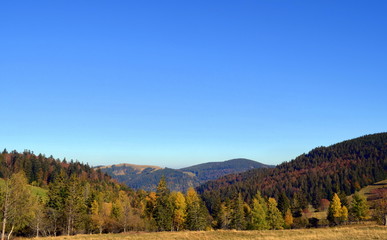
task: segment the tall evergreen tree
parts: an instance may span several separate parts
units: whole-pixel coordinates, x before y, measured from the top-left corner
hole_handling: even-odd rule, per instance
[[[244,202],[240,193],[239,193],[236,199],[234,199],[233,204],[233,206],[231,214],[231,221],[230,225],[232,229],[241,230],[245,229],[246,227],[246,223],[244,209]]]
[[[278,208],[282,214],[284,217],[287,211],[290,207],[290,201],[289,199],[283,191],[279,196],[278,199]]]
[[[353,195],[350,210],[350,214],[352,219],[356,221],[359,221],[367,219],[369,216],[369,207],[366,199],[364,195],[362,195],[357,192]]]
[[[173,208],[172,204],[170,200],[170,190],[168,189],[165,177],[163,176],[161,179],[157,188],[156,195],[157,196],[155,210],[155,218],[157,226],[159,231],[172,231],[173,229]]]
[[[75,230],[77,226],[78,225],[82,215],[82,212],[85,211],[85,202],[83,198],[82,189],[79,179],[74,175],[72,175],[69,180],[67,186],[67,190],[68,194],[66,199],[65,200],[65,214],[67,222],[67,235],[71,235],[75,233]]]
[[[192,230],[205,230],[208,224],[207,223],[208,212],[207,209],[195,190],[193,188],[189,188],[187,191],[186,197],[187,211],[186,223],[187,229]]]

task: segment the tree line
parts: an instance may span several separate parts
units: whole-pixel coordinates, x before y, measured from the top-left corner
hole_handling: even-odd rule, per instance
[[[171,231],[221,229],[236,229],[241,230],[295,228],[325,226],[341,224],[351,221],[362,221],[373,217],[381,223],[385,222],[386,208],[386,191],[376,189],[372,216],[364,196],[356,194],[350,200],[347,195],[354,193],[366,184],[373,183],[386,177],[387,134],[378,134],[340,143],[327,148],[318,148],[274,169],[263,169],[226,177],[206,184],[196,189],[191,188],[184,192],[172,192],[168,189],[165,177],[161,179],[155,192],[140,190],[135,191],[85,164],[74,161],[61,160],[28,151],[22,153],[3,151],[0,155],[0,211],[2,240],[7,236],[50,236],[79,234],[136,231]],[[327,213],[327,219],[315,218],[312,213],[316,210]]]
[[[41,196],[33,193],[24,172],[20,171],[3,181],[0,193],[1,219],[2,223],[1,239],[9,238],[12,234],[20,236],[50,236],[115,232],[138,231],[170,231],[224,229],[251,230],[280,229],[318,226],[315,219],[308,218],[305,209],[297,209],[294,204],[296,201],[288,199],[284,193],[278,200],[271,197],[263,197],[259,191],[249,203],[245,202],[240,193],[233,198],[214,206],[217,210],[215,215],[211,215],[205,203],[195,190],[191,188],[185,193],[169,191],[165,178],[161,179],[156,192],[146,192],[142,190],[135,192],[122,189],[117,185],[112,188],[107,188],[102,185],[93,185],[86,181],[82,180],[74,174],[69,176],[62,171],[56,179],[50,184],[46,195]],[[331,201],[326,200],[321,203],[321,207],[327,209],[327,222],[319,225],[336,225],[344,223],[349,220],[356,221],[366,220],[370,218],[370,211],[366,198],[356,193],[349,202],[335,194]],[[385,208],[385,201],[379,205]]]
[[[256,169],[238,174],[231,174],[217,180],[208,182],[200,186],[197,190],[204,198],[207,204],[212,205],[217,202],[219,197],[223,201],[228,198],[232,198],[235,194],[242,193],[242,197],[247,201],[251,201],[258,190],[264,195],[278,199],[282,193],[289,198],[297,199],[304,208],[309,202],[314,208],[318,207],[321,199],[332,199],[334,193],[339,193],[343,195],[349,195],[370,184],[383,180],[387,178],[387,133],[381,133],[379,134],[369,135],[346,141],[327,147],[319,147],[306,154],[301,155],[295,159],[289,162],[285,162],[271,169]]]

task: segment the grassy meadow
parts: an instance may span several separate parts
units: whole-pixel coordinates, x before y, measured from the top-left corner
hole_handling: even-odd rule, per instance
[[[44,200],[48,199],[47,198],[47,194],[48,190],[38,187],[30,185],[29,186],[30,188],[32,193],[36,196],[37,196],[43,199]],[[5,182],[4,179],[0,178],[0,187],[4,187],[5,186]]]
[[[387,179],[385,180],[371,184],[363,188],[359,191],[359,193],[367,197],[368,200],[373,200],[375,197],[373,193],[372,194],[372,190],[379,189],[387,189]]]
[[[87,235],[67,236],[40,238],[42,240],[118,240],[122,239],[129,240],[240,240],[263,239],[271,240],[280,239],[285,239],[289,240],[302,239],[330,240],[337,239],[351,240],[378,239],[387,239],[387,227],[373,224],[359,224],[328,228],[306,229],[282,230],[247,231],[225,230],[194,232],[196,231],[172,232],[155,232],[151,233],[139,232],[133,232],[117,234]],[[26,240],[26,238],[17,238],[20,240]]]

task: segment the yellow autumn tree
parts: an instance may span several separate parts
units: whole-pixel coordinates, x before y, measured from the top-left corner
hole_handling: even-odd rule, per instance
[[[118,219],[122,226],[125,233],[127,231],[130,225],[130,220],[133,214],[132,211],[132,207],[130,201],[130,199],[126,192],[122,191],[119,192],[119,197],[118,202],[119,202],[118,206],[120,207],[120,214],[118,217]]]
[[[331,224],[337,225],[348,219],[348,209],[344,206],[342,206],[340,199],[336,193],[333,196],[332,200],[330,203],[328,210],[328,215],[327,219],[329,220]]]
[[[186,201],[184,195],[180,192],[172,192],[171,195],[171,200],[173,207],[173,228],[177,231],[182,230],[184,227],[185,222],[186,218],[186,212],[187,206]]]
[[[14,231],[21,229],[31,223],[34,217],[34,213],[33,209],[34,199],[30,189],[27,184],[27,179],[24,172],[18,172],[20,173],[13,174],[10,179],[5,180],[5,184],[0,189],[0,208],[2,219],[2,227],[1,240],[4,240],[6,236],[6,229],[9,225],[10,229],[8,233],[7,239],[9,239]]]
[[[340,219],[343,223],[344,222],[348,220],[348,210],[346,206],[342,206],[341,210],[341,214]]]
[[[281,213],[277,207],[277,203],[275,199],[274,198],[270,198],[268,199],[267,208],[267,222],[269,226],[270,229],[282,229],[282,228],[284,224],[284,220]]]
[[[102,233],[103,227],[103,219],[100,214],[100,208],[98,202],[95,200],[94,200],[91,205],[91,220],[94,226],[94,227],[98,229],[100,234]]]
[[[287,209],[287,210],[284,217],[285,225],[286,228],[291,228],[291,227],[293,224],[293,217],[291,212],[290,209]]]

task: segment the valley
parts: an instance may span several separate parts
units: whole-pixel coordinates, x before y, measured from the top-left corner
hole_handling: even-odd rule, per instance
[[[190,187],[197,187],[206,182],[206,181],[215,180],[225,175],[238,173],[259,168],[273,168],[274,166],[261,163],[252,160],[239,158],[241,159],[234,159],[221,162],[210,162],[196,165],[179,169],[164,168],[156,166],[147,166],[131,164],[120,164],[105,166],[99,166],[95,168],[109,175],[114,179],[134,189],[142,189],[148,191],[155,191],[158,184],[162,176],[166,177],[167,185],[171,191],[180,191],[185,192]]]

